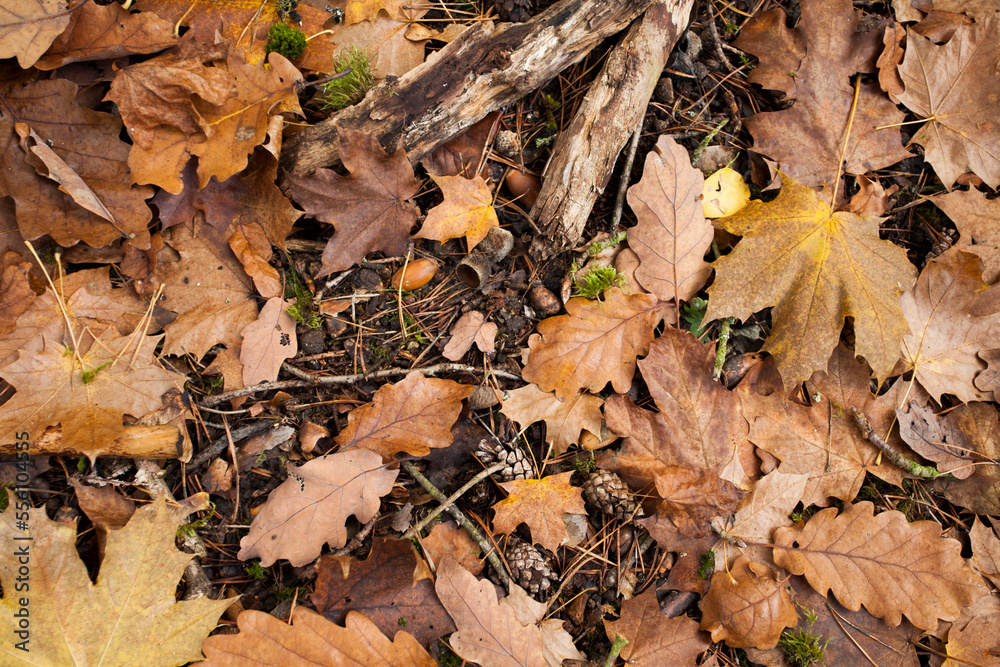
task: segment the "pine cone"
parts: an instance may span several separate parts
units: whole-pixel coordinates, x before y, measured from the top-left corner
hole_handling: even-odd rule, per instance
[[[548,598],[553,591],[553,582],[558,581],[558,576],[549,566],[541,553],[533,546],[512,535],[508,538],[505,554],[513,581],[522,587],[533,597],[540,600]]]
[[[516,22],[526,22],[531,18],[533,9],[531,0],[493,0],[493,4],[498,16],[501,21]]]
[[[493,484],[489,478],[484,478],[459,498],[457,502],[461,508],[481,514],[487,510],[494,502]],[[455,492],[462,487],[474,477],[482,471],[482,467],[471,461],[470,465],[460,470],[454,482],[449,491],[449,495]]]
[[[497,463],[502,463],[506,466],[496,474],[502,482],[534,478],[534,467],[529,456],[515,445],[506,446],[499,442],[484,439],[479,443],[478,450],[475,454],[486,468],[490,467]]]
[[[621,521],[629,521],[636,517],[643,517],[643,511],[632,496],[624,483],[615,473],[601,469],[592,472],[582,487],[585,500],[606,514],[612,516]]]

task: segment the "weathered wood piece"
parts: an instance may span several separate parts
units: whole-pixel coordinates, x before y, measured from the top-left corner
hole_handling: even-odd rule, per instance
[[[126,457],[155,459],[176,458],[189,459],[191,452],[184,452],[184,439],[177,426],[175,425],[129,426],[98,456],[122,456]],[[90,456],[94,453],[65,447],[62,441],[62,429],[57,426],[50,426],[36,439],[30,445],[28,451],[32,456],[39,455]],[[0,454],[14,454],[16,449],[15,443],[0,444]]]
[[[597,197],[605,190],[620,151],[640,125],[654,88],[676,42],[687,26],[694,0],[654,0],[641,20],[632,26],[619,46],[611,52],[599,77],[592,85],[569,126],[558,135],[552,155],[543,173],[542,187],[530,215],[542,233],[535,237],[530,249],[532,256],[539,258],[549,257],[578,243]]]
[[[339,143],[336,126],[376,134],[383,146],[392,151],[401,139],[410,161],[415,163],[437,147],[493,111],[511,103],[542,86],[568,66],[584,58],[601,41],[628,26],[650,4],[650,0],[562,0],[524,24],[477,23],[421,65],[396,80],[387,81],[370,91],[363,101],[288,138],[282,151],[280,164],[285,172],[308,174],[320,167],[339,166]]]

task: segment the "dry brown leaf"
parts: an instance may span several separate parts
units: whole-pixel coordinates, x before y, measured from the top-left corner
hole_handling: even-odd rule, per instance
[[[564,514],[587,514],[580,488],[571,486],[570,479],[574,473],[568,472],[538,479],[518,480],[499,484],[510,495],[492,507],[495,511],[494,528],[497,532],[508,534],[516,530],[520,523],[526,523],[530,530],[533,542],[553,552],[571,540],[563,519]]]
[[[624,393],[630,388],[635,369],[635,359],[648,351],[653,338],[653,328],[659,320],[659,302],[654,296],[646,294],[625,295],[619,288],[611,288],[605,292],[607,300],[600,302],[577,297],[565,302],[567,314],[545,319],[536,326],[540,336],[529,339],[530,355],[522,375],[526,381],[535,383],[544,391],[553,391],[560,400],[568,400],[584,388],[595,393],[601,391],[610,381],[616,392]]]
[[[638,220],[637,225],[629,231],[629,247],[639,256],[641,263],[634,276],[644,288],[662,300],[687,301],[703,287],[712,271],[704,257],[711,245],[714,233],[713,227],[704,217],[701,199],[704,182],[702,173],[691,166],[688,151],[666,135],[662,135],[653,150],[647,155],[641,180],[629,188],[627,199]]]
[[[898,626],[904,614],[917,628],[935,630],[939,620],[954,621],[961,610],[986,592],[980,578],[963,562],[959,541],[941,536],[941,525],[931,521],[908,522],[904,514],[893,509],[875,516],[872,502],[860,502],[846,507],[839,516],[836,507],[822,510],[810,518],[804,526],[779,528],[774,534],[774,561],[791,573],[805,576],[813,588],[824,595],[830,590],[844,606],[853,611],[859,610],[862,604],[872,614],[893,627]]]
[[[578,443],[584,430],[600,437],[602,429],[603,418],[601,408],[604,402],[601,398],[587,393],[579,393],[562,402],[553,394],[540,390],[537,385],[530,384],[524,387],[507,392],[509,397],[503,402],[501,412],[523,428],[539,421],[544,421],[546,425],[546,440],[553,448],[553,454],[560,455],[566,452],[568,448]]]
[[[424,62],[425,42],[430,37],[417,41],[406,39],[408,28],[419,26],[408,19],[401,19],[378,17],[371,22],[365,21],[351,25],[343,25],[332,37],[334,50],[341,52],[356,46],[368,54],[375,77],[381,80],[391,75],[401,76]],[[426,10],[415,12],[422,15]]]
[[[345,24],[350,25],[363,21],[375,21],[381,10],[390,18],[406,17],[403,10],[407,8],[406,0],[347,0],[345,14]]]
[[[362,260],[367,253],[378,250],[392,256],[399,256],[405,253],[410,230],[417,218],[414,206],[406,202],[417,194],[419,184],[413,174],[413,169],[401,148],[390,156],[386,154],[374,136],[342,128],[339,132],[341,160],[351,175],[344,177],[331,170],[319,169],[310,176],[288,175],[288,181],[295,201],[304,207],[308,214],[323,222],[336,224],[336,231],[323,252],[323,266],[317,278],[345,269]]]
[[[903,105],[927,123],[915,132],[913,141],[924,146],[925,156],[946,188],[950,189],[960,175],[970,170],[993,188],[1000,186],[1000,92],[1000,75],[995,66],[1000,56],[1000,17],[993,15],[974,24],[960,27],[946,44],[939,46],[909,30],[905,57],[898,70],[905,86],[904,92],[898,96]]]
[[[953,221],[960,232],[962,249],[980,257],[984,265],[983,279],[986,284],[994,284],[1000,277],[1000,234],[996,222],[1000,217],[1000,199],[988,199],[984,193],[974,188],[967,191],[955,191],[929,199]]]
[[[85,484],[80,480],[75,478],[71,480],[81,510],[87,515],[94,527],[97,541],[99,558],[104,559],[109,532],[123,528],[134,514],[136,508],[134,500],[118,494],[112,486],[95,487]]]
[[[14,330],[16,321],[32,304],[36,297],[35,292],[30,288],[29,273],[32,267],[30,262],[22,261],[22,256],[19,252],[12,250],[6,250],[0,253],[0,338],[7,336]]]
[[[996,586],[1000,589],[1000,541],[994,531],[989,528],[976,517],[972,529],[968,532],[972,549],[972,560],[981,575],[989,579]]]
[[[714,473],[682,467],[669,467],[655,474],[655,484],[657,495],[662,499],[657,505],[657,516],[667,519],[675,525],[682,536],[697,538],[710,534],[712,521],[717,516],[731,516],[744,493],[733,484]]]
[[[469,176],[483,161],[483,154],[489,143],[492,128],[497,123],[498,111],[488,115],[462,133],[436,148],[421,161],[429,174],[440,175],[460,175]],[[484,175],[487,165],[484,163],[480,174]]]
[[[277,379],[282,363],[287,359],[294,357],[298,350],[295,321],[287,312],[288,303],[280,296],[268,300],[262,309],[257,320],[246,326],[241,332],[242,338],[240,360],[243,365],[243,382],[245,386],[251,386],[263,381],[272,382]]]
[[[902,42],[906,35],[905,28],[899,23],[892,21],[885,26],[883,37],[883,50],[877,61],[878,79],[880,87],[894,103],[899,103],[898,96],[904,89],[904,84],[898,73],[898,65],[902,62],[905,50],[902,46]]]
[[[450,332],[452,337],[442,352],[443,356],[452,361],[459,361],[470,349],[474,343],[479,350],[488,356],[495,351],[495,339],[498,329],[497,325],[492,322],[487,322],[484,314],[478,311],[471,311],[466,313],[455,323]]]
[[[69,24],[71,19],[70,12],[66,11],[66,4],[61,0],[4,0],[0,5],[0,59],[16,57],[21,68],[28,69],[34,64],[65,29]]]
[[[637,667],[688,667],[695,664],[697,657],[709,648],[710,644],[707,636],[699,630],[697,622],[685,616],[668,618],[660,610],[655,587],[651,587],[639,596],[622,602],[620,619],[616,621],[604,620],[605,631],[609,640],[613,642],[618,634],[628,640],[620,655],[628,664]]]
[[[207,659],[196,664],[200,667],[263,667],[273,665],[309,665],[313,667],[339,667],[347,665],[363,665],[367,667],[434,667],[438,664],[409,633],[399,630],[391,641],[365,616],[354,611],[346,616],[346,628],[336,625],[308,608],[297,606],[292,613],[291,624],[266,613],[253,610],[243,611],[236,620],[240,634],[214,636],[205,640],[202,647]]]
[[[493,205],[493,197],[488,185],[482,176],[477,175],[470,179],[460,176],[430,176],[441,189],[444,197],[443,202],[429,211],[423,225],[414,238],[424,238],[443,242],[464,236],[467,240],[468,248],[470,252],[486,237],[490,229],[499,226],[499,221]]]
[[[901,307],[911,329],[900,344],[906,370],[912,370],[917,381],[939,404],[943,393],[953,394],[962,402],[990,400],[993,396],[974,387],[976,376],[987,366],[976,354],[981,350],[994,348],[1000,332],[1000,314],[977,317],[969,314],[978,294],[986,288],[981,278],[983,267],[979,258],[955,246],[928,262],[915,286],[901,296]]]
[[[216,627],[217,619],[235,599],[213,600],[207,597],[177,603],[175,599],[177,583],[193,555],[178,551],[174,544],[180,519],[172,517],[162,497],[137,511],[124,528],[109,532],[106,552],[95,584],[76,550],[77,526],[50,520],[42,508],[28,510],[27,529],[15,525],[14,502],[0,517],[0,543],[4,553],[12,556],[0,559],[0,581],[8,593],[0,602],[3,615],[13,619],[22,595],[30,595],[30,635],[18,637],[14,621],[0,625],[5,664],[125,666],[139,660],[150,665],[177,665],[201,658],[201,641]],[[19,564],[14,554],[30,552],[30,590],[14,595]],[[24,651],[17,650],[18,643],[24,641]]]
[[[765,565],[751,561],[745,556],[739,556],[730,571],[714,573],[709,591],[700,603],[702,614],[701,629],[711,632],[713,642],[722,641],[734,648],[754,647],[760,649],[771,649],[777,644],[783,630],[788,627],[795,627],[798,621],[795,607],[782,581],[778,581],[776,572]]]
[[[949,420],[941,418],[931,409],[912,402],[907,413],[897,408],[896,413],[899,425],[900,436],[916,453],[933,462],[941,473],[950,473],[958,479],[966,479],[974,473],[974,466],[969,464],[974,452],[962,433]]]
[[[948,421],[964,434],[979,461],[971,477],[964,480],[938,478],[932,486],[951,502],[982,515],[1000,515],[1000,462],[1000,440],[1000,422],[995,405],[980,402],[957,406],[947,416]]]
[[[280,558],[285,558],[295,567],[305,565],[318,557],[325,542],[338,549],[347,543],[346,519],[353,514],[362,523],[369,521],[378,512],[381,497],[389,493],[400,471],[383,468],[381,456],[364,449],[353,449],[314,459],[299,467],[289,466],[287,479],[271,493],[240,544],[239,559],[244,560],[259,557],[266,568]]]
[[[450,558],[456,561],[465,569],[474,575],[480,574],[484,567],[481,550],[478,545],[464,529],[453,521],[437,522],[429,535],[421,540],[421,545],[428,558],[435,566],[446,558]]]
[[[271,244],[267,238],[262,227],[258,223],[251,222],[247,224],[237,224],[233,233],[229,240],[230,247],[239,260],[245,271],[253,280],[258,293],[264,298],[270,299],[280,297],[282,293],[282,281],[276,269],[268,263],[272,255]]]
[[[899,189],[899,185],[892,185],[887,191],[877,179],[873,180],[863,175],[859,175],[856,180],[860,191],[853,195],[845,209],[861,217],[881,216],[887,211],[889,198]]]
[[[1000,625],[1000,597],[994,594],[985,596],[963,611],[962,616],[948,630],[946,647],[948,659],[944,661],[942,667],[965,667],[972,665],[979,667],[1000,667],[1000,642],[997,630]]]
[[[427,378],[419,371],[412,371],[400,383],[384,385],[374,393],[372,402],[357,408],[348,415],[348,424],[336,438],[336,443],[344,450],[363,448],[379,453],[386,461],[391,461],[398,452],[406,452],[414,456],[427,456],[432,448],[444,448],[452,444],[451,428],[457,420],[462,407],[461,401],[472,392],[473,386],[462,385],[450,380]]]
[[[849,212],[835,212],[810,189],[785,176],[778,197],[771,202],[752,201],[735,215],[716,221],[728,231],[743,237],[732,253],[715,261],[715,282],[709,289],[709,304],[704,321],[730,317],[745,320],[756,312],[772,306],[773,328],[763,349],[772,353],[786,387],[794,385],[824,368],[839,339],[846,317],[854,318],[858,354],[866,358],[880,380],[888,376],[899,357],[899,341],[907,330],[899,304],[899,294],[912,286],[917,273],[903,249],[879,238],[879,218],[861,218]]]

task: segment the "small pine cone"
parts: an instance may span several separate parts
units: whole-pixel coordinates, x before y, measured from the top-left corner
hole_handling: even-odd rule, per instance
[[[553,591],[553,583],[559,579],[556,573],[550,568],[542,554],[533,546],[511,535],[507,543],[505,554],[513,581],[522,587],[533,597],[540,600],[547,599]]]
[[[601,469],[592,472],[582,487],[585,500],[606,514],[612,516],[621,521],[629,521],[636,517],[643,517],[643,511],[632,496],[624,483],[615,473]]]
[[[484,478],[461,496],[457,502],[464,509],[480,514],[484,513],[494,503],[493,484],[489,478]],[[454,483],[450,489],[449,494],[454,493],[482,471],[478,464],[471,462],[470,466],[463,468],[457,475]]]
[[[498,16],[501,21],[516,22],[526,22],[531,18],[533,9],[531,0],[493,0],[493,4]]]
[[[491,467],[497,463],[503,463],[505,467],[496,474],[502,482],[530,479],[535,475],[533,464],[529,456],[515,445],[506,446],[499,442],[484,439],[479,443],[478,450],[475,454],[486,468]]]

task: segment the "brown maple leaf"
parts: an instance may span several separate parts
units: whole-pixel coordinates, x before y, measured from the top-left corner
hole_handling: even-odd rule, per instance
[[[863,605],[869,612],[893,627],[899,625],[904,614],[919,629],[934,630],[939,620],[954,621],[961,610],[986,592],[981,580],[965,563],[961,556],[961,544],[956,540],[943,537],[941,525],[932,521],[909,522],[901,512],[889,510],[875,516],[872,502],[860,502],[846,507],[839,517],[837,508],[827,508],[812,516],[805,525],[779,528],[775,533],[774,561],[793,574],[804,575],[814,589],[825,595],[829,589],[846,608],[856,611]]]
[[[714,473],[682,467],[674,466],[658,472],[655,477],[656,494],[662,499],[657,505],[657,516],[669,519],[685,537],[703,537],[711,533],[712,520],[719,516],[729,516],[735,511],[737,504],[745,493],[730,482],[719,477]]]
[[[430,239],[442,242],[455,238],[466,237],[470,253],[486,236],[490,229],[499,226],[499,221],[493,205],[493,198],[488,185],[482,177],[477,175],[470,179],[460,176],[432,176],[432,180],[441,188],[444,198],[443,202],[429,211],[422,227],[414,237]]]
[[[392,256],[404,255],[410,230],[417,218],[414,206],[406,201],[415,196],[420,186],[401,147],[389,157],[374,136],[346,129],[339,129],[341,160],[351,175],[344,177],[331,170],[320,169],[308,176],[291,174],[287,176],[293,197],[313,218],[336,225],[336,230],[323,253],[321,270],[317,278],[345,269],[362,260],[367,253],[378,250]]]
[[[905,86],[904,92],[898,96],[903,105],[928,122],[915,133],[913,141],[924,146],[926,160],[930,162],[941,181],[949,190],[960,175],[970,170],[993,188],[1000,186],[1000,92],[1000,75],[995,66],[1000,56],[1000,17],[992,16],[971,25],[961,26],[946,44],[939,46],[909,30],[905,57],[898,70]]]
[[[646,353],[653,338],[653,328],[659,320],[659,302],[654,296],[646,294],[625,295],[618,287],[606,290],[606,301],[600,302],[578,297],[565,302],[567,314],[545,319],[536,326],[540,336],[529,339],[530,355],[522,375],[526,381],[535,383],[544,391],[554,391],[559,400],[568,400],[584,387],[596,393],[610,382],[616,391],[625,393],[631,385],[637,357]]]
[[[385,385],[375,392],[371,403],[355,408],[348,416],[348,424],[336,438],[336,443],[344,450],[363,448],[379,453],[386,461],[391,461],[397,453],[404,451],[414,456],[425,456],[434,448],[448,447],[452,442],[451,428],[457,420],[462,407],[462,402],[473,390],[473,386],[461,385],[451,380],[427,378],[419,371],[412,371],[401,382]]]
[[[466,313],[455,323],[450,332],[452,337],[442,352],[443,356],[452,361],[459,361],[471,348],[475,344],[479,350],[487,355],[491,355],[495,349],[495,339],[498,329],[495,323],[486,321],[486,316],[478,311],[471,311]]]
[[[983,281],[987,284],[994,284],[1000,277],[1000,234],[996,222],[1000,217],[1000,199],[987,199],[986,195],[979,190],[971,189],[967,191],[956,191],[928,198],[954,222],[960,233],[961,248],[980,257],[983,263]]]
[[[621,651],[621,656],[628,664],[637,667],[687,667],[695,663],[699,655],[708,649],[710,645],[707,635],[699,631],[697,622],[685,616],[670,618],[661,613],[654,586],[640,595],[622,602],[620,619],[616,621],[604,620],[605,631],[609,640],[614,641],[616,636],[620,635],[629,641]]]
[[[982,515],[1000,515],[1000,464],[994,462],[1000,461],[1000,422],[995,406],[982,402],[972,402],[955,408],[945,417],[956,429],[963,433],[978,460],[972,476],[963,480],[940,477],[934,484],[935,490],[941,492],[950,502]]]
[[[553,552],[571,540],[563,519],[564,514],[587,514],[580,488],[571,486],[572,471],[539,479],[517,480],[499,484],[510,495],[493,506],[495,512],[494,527],[497,532],[508,534],[516,530],[520,522],[528,525],[534,542]]]
[[[531,384],[508,392],[508,397],[503,403],[500,411],[523,428],[539,421],[544,421],[546,425],[546,442],[552,445],[554,455],[560,455],[579,442],[583,431],[587,431],[600,438],[603,420],[601,409],[604,402],[601,398],[587,393],[579,393],[562,402],[553,394],[540,390],[537,385]]]
[[[16,57],[21,68],[28,69],[34,64],[65,29],[71,20],[70,12],[66,11],[66,5],[59,0],[25,0],[0,6],[0,59]]]
[[[900,437],[917,453],[936,464],[937,469],[942,473],[949,473],[958,479],[970,478],[974,471],[974,465],[969,464],[974,452],[962,432],[955,426],[954,422],[936,415],[933,410],[914,401],[910,403],[908,412],[897,408],[896,413],[899,425]]]
[[[880,380],[888,376],[899,356],[898,345],[907,328],[899,304],[899,294],[914,284],[916,273],[904,250],[878,237],[879,218],[861,218],[849,212],[832,212],[829,204],[819,199],[814,191],[785,176],[778,197],[771,202],[752,201],[736,214],[716,221],[719,226],[742,237],[733,252],[715,261],[716,278],[710,289],[706,321],[729,316],[744,320],[757,311],[771,306],[773,326],[764,348],[772,354],[786,387],[807,379],[814,371],[823,369],[838,341],[846,316],[854,317],[858,353],[866,358]]]
[[[701,289],[711,273],[711,266],[703,259],[713,240],[713,227],[704,217],[701,197],[704,185],[702,173],[691,166],[688,151],[664,134],[646,158],[642,179],[628,190],[628,201],[638,220],[637,225],[629,231],[629,247],[639,256],[641,263],[634,276],[642,286],[662,300],[687,301]]]
[[[270,566],[279,558],[286,558],[295,568],[304,565],[318,558],[324,544],[329,543],[334,549],[343,547],[347,540],[346,520],[351,514],[364,524],[378,512],[381,497],[389,493],[399,472],[383,467],[381,457],[366,449],[354,449],[324,456],[313,460],[300,467],[288,466],[288,478],[272,492],[254,520],[248,534],[240,541],[241,549],[238,556],[242,561],[259,557],[263,566]]]
[[[21,253],[13,250],[6,250],[0,253],[0,337],[4,337],[14,330],[16,321],[32,304],[36,296],[35,292],[30,288],[29,273],[32,267],[31,262],[23,261]]]
[[[970,542],[973,552],[972,559],[979,572],[996,586],[1000,586],[1000,541],[995,532],[982,523],[977,516],[969,533]]]
[[[245,327],[241,332],[242,338],[240,360],[243,365],[243,382],[245,386],[251,386],[263,381],[272,382],[277,379],[282,363],[286,360],[295,356],[298,349],[295,320],[287,312],[288,303],[280,296],[268,300],[256,320]]]

